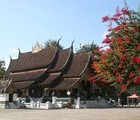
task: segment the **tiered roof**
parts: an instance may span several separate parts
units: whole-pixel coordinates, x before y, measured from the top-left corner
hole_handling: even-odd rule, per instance
[[[54,89],[70,89],[72,87],[76,87],[78,82],[81,78],[83,74],[85,71],[85,70],[89,64],[91,56],[91,52],[81,52],[83,53],[78,53],[73,55],[73,58],[70,64],[69,69],[65,72],[61,78],[58,79],[61,79],[60,82],[57,82],[51,85],[53,86],[50,86]]]
[[[56,80],[63,74],[65,69],[67,68],[65,67],[68,67],[70,60],[73,54],[72,48],[68,48],[70,49],[67,49],[59,51],[58,57],[55,64],[52,68],[48,70],[48,77],[41,83],[40,84],[40,85],[44,85],[47,86],[52,83]]]
[[[51,89],[67,89],[76,86],[76,84],[80,79],[86,68],[89,63],[91,57],[91,53],[90,52],[86,52],[74,54],[73,51],[72,47],[68,48],[69,49],[60,50],[59,51],[57,47],[48,47],[50,48],[43,49],[37,52],[33,53],[32,52],[20,53],[18,59],[13,60],[11,59],[9,67],[6,74],[6,78],[12,80],[15,85],[17,89],[25,88],[31,85],[35,84],[42,85],[42,86],[47,87]]]
[[[55,47],[51,47],[49,48],[43,49],[40,51],[35,53],[29,52],[23,53],[19,53],[19,55],[18,59],[12,60],[11,59],[10,64],[6,74],[6,78],[8,79],[12,79],[16,87],[19,88],[20,85],[23,89],[23,87],[27,87],[33,83],[41,76],[45,73],[50,66],[55,60],[56,57],[58,53],[58,49]]]
[[[60,71],[64,68],[69,61],[69,60],[72,55],[72,51],[73,53],[72,48],[67,48],[69,49],[61,50],[59,53],[58,58],[54,67],[49,70],[49,72],[53,72]]]

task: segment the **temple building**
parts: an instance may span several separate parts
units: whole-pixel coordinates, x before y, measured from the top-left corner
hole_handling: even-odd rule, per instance
[[[6,88],[5,92],[9,93],[11,101],[12,101],[12,94],[17,93],[19,97],[22,96],[22,97],[39,98],[48,98],[52,96],[52,95],[56,95],[58,97],[65,97],[69,95],[72,97],[76,97],[78,93],[79,94],[87,99],[91,97],[93,90],[93,84],[88,81],[88,79],[91,75],[92,52],[88,52],[74,53],[73,50],[73,43],[69,48],[61,50],[57,47],[53,47],[43,48],[38,42],[32,49],[32,51],[23,53],[19,50],[19,54],[17,59],[12,59],[11,58],[10,63],[5,76],[5,79],[9,80],[10,82]]]

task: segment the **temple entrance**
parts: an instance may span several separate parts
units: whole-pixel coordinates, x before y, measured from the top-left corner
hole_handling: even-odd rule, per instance
[[[35,98],[39,98],[43,96],[43,90],[42,86],[34,85],[30,87],[28,91],[29,96]]]
[[[13,102],[13,94],[9,94],[9,102]]]
[[[86,98],[89,99],[91,98],[91,85],[90,81],[87,81],[86,84],[86,89],[87,93]]]
[[[91,85],[90,81],[85,80],[81,80],[80,87],[79,85],[79,90],[80,96],[84,99],[90,99],[91,95]]]

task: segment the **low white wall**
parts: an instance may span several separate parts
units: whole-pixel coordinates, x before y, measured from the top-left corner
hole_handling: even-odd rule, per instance
[[[0,95],[0,108],[2,109],[9,108],[8,104],[9,98],[9,94],[3,94],[5,93],[1,94]]]
[[[17,101],[18,95],[17,94],[13,94],[13,101]]]
[[[9,101],[9,94],[0,94],[0,100],[1,102],[8,101]]]

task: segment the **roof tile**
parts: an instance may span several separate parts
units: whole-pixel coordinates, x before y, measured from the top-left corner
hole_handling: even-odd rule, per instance
[[[9,76],[9,79],[12,79],[14,81],[22,81],[35,80],[36,79],[46,71],[47,70],[42,70],[38,71],[25,72],[13,73],[12,75],[12,72]]]
[[[27,70],[40,68],[47,67],[47,66],[54,58],[57,52],[57,48],[51,47],[49,48],[43,49],[40,51],[36,53],[28,52],[24,53],[20,53],[19,58],[15,60],[11,63],[10,70],[10,71],[15,72],[19,71],[23,71]]]
[[[79,83],[77,82],[81,79],[79,78],[64,78],[59,84],[52,88],[55,89],[70,89],[70,88],[75,86],[77,84],[75,83]]]
[[[68,61],[70,56],[72,52],[70,51],[72,51],[70,47],[69,49],[61,50],[59,53],[58,58],[55,65],[52,69],[49,70],[49,72],[59,71],[62,70]]]
[[[89,52],[81,52],[83,53],[78,53],[73,55],[73,59],[68,71],[65,73],[63,77],[76,77],[81,76],[81,75],[83,71],[87,66],[89,62],[90,55]]]

